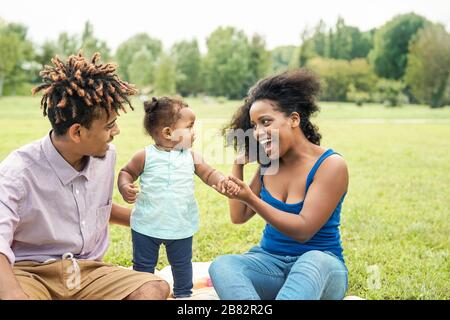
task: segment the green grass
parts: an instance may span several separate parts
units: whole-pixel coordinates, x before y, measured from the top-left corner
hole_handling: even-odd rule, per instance
[[[335,149],[345,157],[350,171],[350,188],[343,208],[341,229],[346,261],[350,271],[348,295],[356,295],[370,299],[450,299],[450,261],[449,257],[450,211],[449,207],[450,173],[450,107],[434,110],[421,106],[406,106],[398,108],[389,108],[379,105],[356,106],[352,104],[336,103],[321,103],[322,111],[316,120],[324,137],[322,145]],[[227,200],[196,179],[196,194],[201,214],[201,226],[194,239],[194,261],[208,261],[221,254],[244,252],[259,241],[264,222],[257,216],[244,225],[232,225],[229,220]],[[49,128],[48,119],[43,119],[38,107],[38,98],[11,97],[0,99],[0,126],[2,130],[0,145],[0,160],[17,147],[44,136]],[[139,149],[150,143],[142,128],[142,113],[140,101],[135,100],[136,111],[122,116],[118,122],[122,133],[114,140],[118,153],[117,171]],[[203,129],[218,128],[228,120],[239,103],[235,102],[218,103],[213,100],[187,100],[195,111]],[[105,257],[106,261],[123,265],[131,266],[131,244],[129,228],[111,226],[111,245]],[[198,151],[203,144],[207,159],[214,159],[214,151],[209,150],[220,145],[220,140],[214,140],[209,131],[205,136],[200,135],[195,147]],[[166,255],[162,248],[159,269],[167,265]],[[213,163],[219,169],[228,173],[231,166]],[[247,177],[254,172],[256,166],[250,165],[246,170]],[[124,204],[116,190],[113,199],[119,203]]]

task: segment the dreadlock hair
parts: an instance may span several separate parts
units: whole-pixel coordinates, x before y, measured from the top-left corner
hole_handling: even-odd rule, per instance
[[[144,127],[147,132],[154,140],[159,129],[173,125],[180,117],[179,111],[183,108],[188,107],[188,105],[180,99],[165,96],[158,98],[153,96],[152,99],[144,102],[144,109],[145,113],[144,120]]]
[[[105,110],[108,117],[113,110],[118,113],[119,109],[126,113],[125,102],[134,110],[127,97],[137,93],[136,89],[131,85],[119,79],[115,72],[117,66],[109,63],[99,65],[100,53],[95,53],[89,62],[80,52],[76,55],[70,55],[65,64],[57,55],[51,60],[53,66],[46,65],[40,74],[44,83],[32,89],[33,95],[43,90],[43,96],[41,100],[41,107],[44,116],[48,116],[55,134],[63,136],[73,124],[77,123],[89,129],[94,119],[98,119],[101,115],[101,109]]]
[[[274,102],[278,110],[282,112],[287,116],[296,111],[300,116],[300,129],[308,140],[313,144],[320,145],[321,135],[318,131],[318,127],[310,122],[310,117],[320,110],[316,102],[316,98],[320,92],[320,84],[318,78],[311,72],[305,69],[299,69],[294,71],[287,71],[277,75],[267,77],[259,81],[249,91],[243,105],[235,113],[231,121],[221,132],[227,137],[229,142],[233,144],[235,149],[245,149],[247,156],[249,152],[249,140],[239,141],[233,137],[233,130],[241,129],[245,131],[252,128],[251,124],[249,111],[253,103],[259,100],[267,99]],[[249,139],[254,139],[252,135]]]

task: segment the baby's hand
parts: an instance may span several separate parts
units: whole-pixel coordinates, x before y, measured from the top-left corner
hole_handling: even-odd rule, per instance
[[[226,189],[226,193],[231,196],[239,194],[239,193],[241,189],[237,184],[227,178]]]
[[[127,203],[131,204],[135,203],[136,200],[139,193],[139,188],[132,183],[126,183],[119,188],[119,192],[120,192],[123,198]]]
[[[223,177],[217,184],[217,186],[213,185],[213,188],[220,193],[226,196],[231,196],[239,194],[240,188],[237,184],[232,181],[227,177]]]
[[[226,191],[226,185],[228,181],[228,178],[224,177],[217,183],[217,185],[212,186],[214,189],[220,193],[224,194]]]

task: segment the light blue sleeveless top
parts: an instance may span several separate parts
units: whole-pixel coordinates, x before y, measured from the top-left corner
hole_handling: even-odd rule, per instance
[[[145,148],[145,166],[140,178],[140,191],[131,218],[131,228],[139,233],[156,238],[165,239],[182,239],[190,237],[198,230],[199,222],[198,208],[194,193],[194,180],[195,168],[192,155],[190,150],[183,150],[161,151],[152,145]]]
[[[304,243],[300,243],[285,235],[269,224],[266,224],[260,244],[263,249],[274,254],[294,256],[298,256],[310,250],[328,251],[332,253],[345,263],[339,227],[340,227],[340,215],[344,199],[346,194],[344,194],[337,205],[328,221],[322,227],[311,239]],[[262,175],[260,175],[262,185],[260,194],[260,198],[275,208],[288,213],[300,215],[303,207],[303,201],[293,204],[289,204],[281,201],[273,197],[264,186]],[[305,192],[305,197],[319,167],[326,158],[336,153],[332,149],[328,149],[316,162],[307,176]]]

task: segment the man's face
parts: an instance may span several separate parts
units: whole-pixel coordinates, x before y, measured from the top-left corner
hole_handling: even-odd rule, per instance
[[[89,129],[82,127],[81,130],[81,142],[80,146],[84,155],[89,156],[100,158],[104,158],[109,147],[108,144],[112,141],[114,137],[120,133],[120,131],[116,122],[118,114],[113,110],[109,112],[109,118],[105,110],[101,110],[101,116],[93,121]]]

